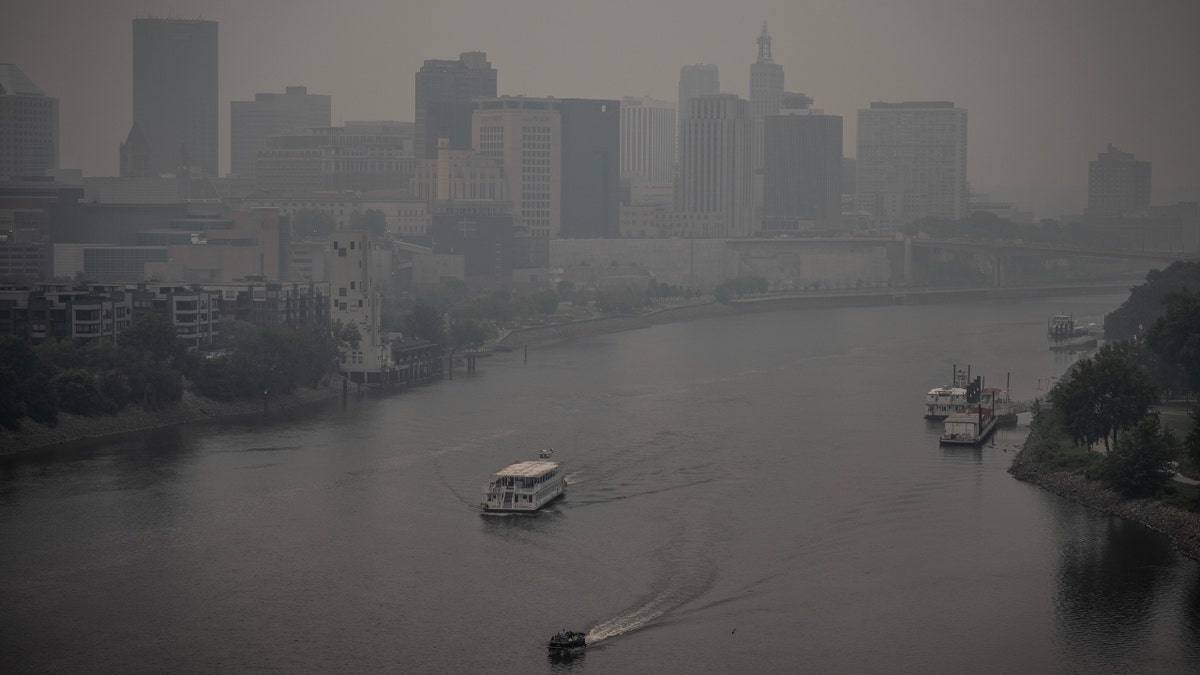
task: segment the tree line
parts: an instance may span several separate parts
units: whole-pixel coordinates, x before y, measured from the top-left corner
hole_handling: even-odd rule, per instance
[[[181,400],[187,378],[196,391],[213,399],[224,400],[262,396],[264,391],[288,394],[298,386],[314,386],[338,369],[339,353],[357,342],[357,328],[335,325],[332,331],[327,328],[296,328],[278,325],[259,326],[241,321],[222,321],[221,328],[225,348],[209,353],[189,351],[168,318],[154,313],[139,317],[113,341],[48,340],[34,347],[12,336],[0,337],[0,426],[19,431],[23,417],[51,426],[57,423],[59,411],[82,415],[116,414],[133,402],[151,410]]]
[[[1160,422],[1159,415],[1151,410],[1164,396],[1193,396],[1200,393],[1200,292],[1190,291],[1187,287],[1167,289],[1190,271],[1178,268],[1200,263],[1176,263],[1165,273],[1153,273],[1106,322],[1106,326],[1127,326],[1134,316],[1143,328],[1128,338],[1107,344],[1093,355],[1076,363],[1050,392],[1051,419],[1038,422],[1062,428],[1075,445],[1089,447],[1104,443],[1105,453],[1085,456],[1081,467],[1090,478],[1101,480],[1128,497],[1150,496],[1164,491],[1175,472],[1175,462],[1181,459],[1200,469],[1200,406],[1193,408],[1189,433],[1182,440]]]

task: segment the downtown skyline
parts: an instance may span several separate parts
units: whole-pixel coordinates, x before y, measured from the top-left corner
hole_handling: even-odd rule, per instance
[[[515,0],[499,7],[472,1],[388,3],[361,0],[334,7],[292,3],[162,2],[120,0],[100,6],[72,0],[53,0],[1,11],[0,61],[14,63],[61,103],[61,167],[82,168],[86,175],[116,175],[118,148],[131,123],[131,21],[144,15],[210,19],[220,23],[219,92],[221,174],[229,170],[229,102],[299,84],[333,97],[333,124],[356,119],[413,120],[414,75],[426,59],[454,59],[461,51],[486,51],[498,73],[498,94],[616,99],[644,95],[675,101],[681,65],[712,62],[720,67],[722,90],[749,98],[749,74],[763,20],[769,25],[774,59],[787,73],[787,89],[812,95],[816,106],[846,119],[844,154],[854,157],[855,113],[875,101],[951,100],[971,113],[970,189],[981,192],[1019,185],[1074,189],[1081,209],[1086,196],[1087,165],[1109,142],[1153,163],[1155,203],[1200,198],[1200,136],[1191,113],[1200,102],[1200,84],[1195,75],[1200,49],[1187,35],[1200,11],[1188,2],[1154,3],[1149,10],[1116,2],[1010,3],[945,2],[832,4],[697,2],[642,5],[622,0],[606,4]]]

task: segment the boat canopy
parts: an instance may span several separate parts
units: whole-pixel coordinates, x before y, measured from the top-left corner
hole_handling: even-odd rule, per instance
[[[536,460],[527,460],[512,464],[493,474],[496,477],[535,477],[543,475],[558,468],[561,464],[557,462]]]

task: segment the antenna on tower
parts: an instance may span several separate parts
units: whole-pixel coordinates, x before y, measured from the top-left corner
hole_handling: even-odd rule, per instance
[[[760,35],[757,40],[758,46],[758,63],[764,63],[774,62],[771,55],[771,39],[768,34],[766,21],[764,21]]]

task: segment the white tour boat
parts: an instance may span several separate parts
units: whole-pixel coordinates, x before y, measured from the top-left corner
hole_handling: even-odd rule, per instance
[[[948,386],[939,387],[929,390],[926,397],[925,418],[932,420],[941,420],[962,409],[968,405],[966,388],[969,377],[969,372],[958,369],[955,365],[953,369],[954,375],[953,383]]]
[[[487,512],[532,512],[564,494],[566,490],[565,474],[559,462],[540,459],[516,462],[492,474],[491,479],[483,489],[482,511]],[[549,456],[544,450],[541,456]]]

